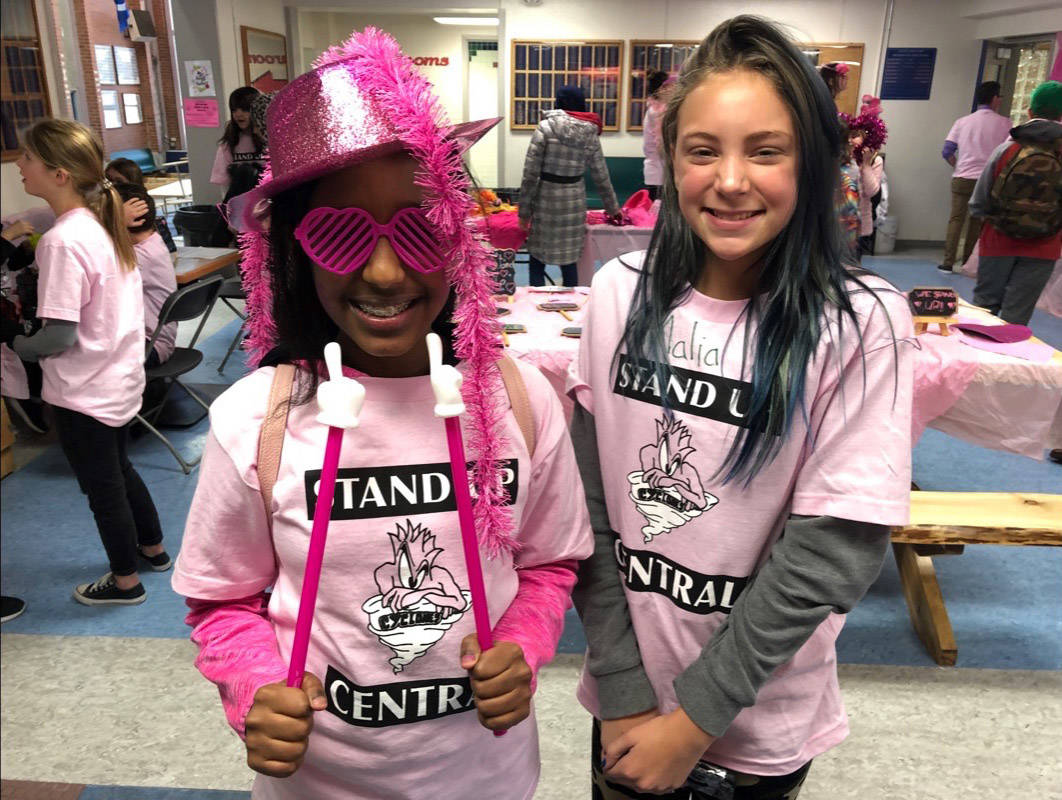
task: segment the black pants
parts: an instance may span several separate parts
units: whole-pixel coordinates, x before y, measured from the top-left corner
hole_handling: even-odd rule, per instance
[[[529,282],[531,286],[543,286],[545,283],[545,263],[533,256],[529,256]],[[577,264],[574,262],[568,264],[560,265],[563,285],[568,287],[572,287],[576,286],[578,281],[577,272]]]
[[[783,776],[768,776],[762,777],[736,773],[736,788],[733,795],[734,800],[796,800],[811,765],[810,761],[794,772]],[[645,794],[621,785],[606,781],[601,771],[600,758],[601,749],[600,738],[600,723],[596,718],[593,722],[591,748],[591,775],[592,800],[698,800],[702,795],[691,795],[690,789],[681,789],[666,795]]]
[[[41,397],[43,377],[42,369],[37,361],[21,361],[27,377],[28,391],[31,400],[39,400]]]
[[[112,572],[119,577],[137,572],[137,546],[148,547],[161,543],[163,537],[157,511],[147,488],[127,457],[128,424],[115,429],[85,414],[56,406],[54,410],[56,426],[61,446],[75,474],[82,492],[87,495]]]

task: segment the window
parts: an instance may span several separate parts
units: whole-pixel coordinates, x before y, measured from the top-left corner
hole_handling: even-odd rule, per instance
[[[104,127],[108,129],[122,127],[122,122],[121,113],[118,102],[118,92],[114,90],[103,90],[100,92],[102,107]]]
[[[681,41],[663,41],[659,40],[639,41],[635,40],[630,42],[630,70],[627,84],[629,91],[628,100],[627,131],[639,131],[643,129],[643,122],[648,94],[646,77],[649,72],[661,70],[672,76],[676,76],[684,62],[696,48],[698,42],[685,40]]]
[[[107,45],[94,45],[94,56],[100,84],[117,84],[118,80],[113,55],[113,50],[111,46]]]
[[[38,121],[51,115],[46,88],[46,79],[36,18],[32,0],[5,0],[0,7],[0,29],[2,33],[0,40],[2,76],[0,80],[0,132],[3,160],[16,159],[20,149],[19,134]]]
[[[510,130],[534,130],[541,118],[542,112],[555,108],[555,91],[565,85],[579,85],[587,97],[587,110],[599,114],[605,131],[619,131],[620,78],[622,70],[622,41],[524,41],[514,40],[512,44],[512,71]]]
[[[136,85],[140,83],[135,48],[116,46],[113,48],[116,67],[117,83],[121,85]]]
[[[139,94],[129,93],[123,93],[122,96],[125,119],[125,123],[128,125],[138,124],[142,122],[142,116],[140,98]]]

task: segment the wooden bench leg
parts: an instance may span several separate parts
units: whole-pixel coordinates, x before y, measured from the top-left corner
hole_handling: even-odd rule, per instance
[[[917,555],[914,544],[893,543],[893,549],[906,601],[913,626],[920,639],[935,662],[943,666],[954,666],[957,658],[957,647],[931,557]]]

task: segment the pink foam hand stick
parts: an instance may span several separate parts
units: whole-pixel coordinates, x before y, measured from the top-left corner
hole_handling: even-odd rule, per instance
[[[334,491],[344,430],[357,427],[365,395],[365,388],[355,380],[342,375],[341,352],[338,343],[332,341],[326,345],[324,354],[330,380],[321,383],[317,390],[318,422],[328,426],[328,435],[316,502],[287,679],[288,687],[300,687],[303,678],[328,528],[334,497]]]
[[[436,400],[435,415],[444,419],[450,460],[452,480],[459,519],[477,639],[481,651],[490,650],[493,645],[490,620],[468,481],[466,461],[459,417],[466,409],[459,389],[464,378],[454,366],[442,364],[442,341],[436,333],[429,333],[426,338],[429,353],[431,381]],[[495,731],[495,736],[502,736],[506,731]]]

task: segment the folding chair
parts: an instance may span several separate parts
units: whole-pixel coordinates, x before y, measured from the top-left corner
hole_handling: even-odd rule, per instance
[[[169,359],[155,367],[145,368],[147,382],[162,379],[165,383],[165,391],[157,403],[150,408],[144,408],[135,418],[165,444],[187,475],[201,459],[201,454],[193,460],[184,459],[170,440],[153,425],[165,405],[174,385],[179,386],[203,408],[209,411],[209,405],[178,378],[191,371],[201,363],[204,354],[193,348],[215,302],[224,279],[219,275],[214,275],[179,288],[168,297],[160,311],[158,323],[146,346],[146,355],[150,353],[161,331],[166,324],[202,318],[189,347],[177,347]]]

